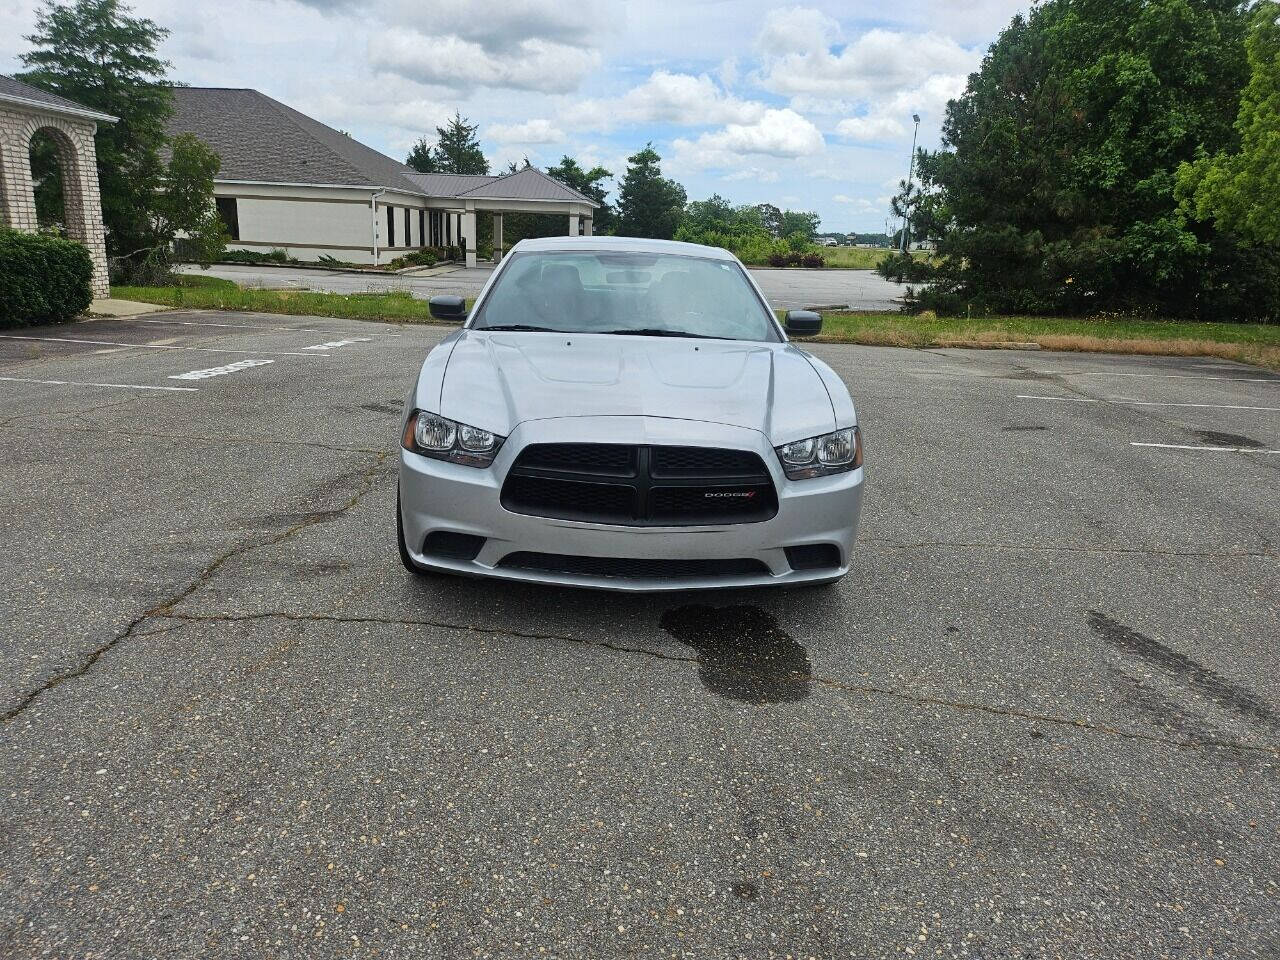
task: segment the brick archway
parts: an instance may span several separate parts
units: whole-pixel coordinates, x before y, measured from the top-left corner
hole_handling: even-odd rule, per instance
[[[48,134],[56,145],[62,175],[67,235],[88,247],[94,265],[93,292],[95,297],[109,297],[104,229],[102,219],[94,138],[96,122],[0,102],[0,218],[6,225],[19,230],[34,231],[39,228],[30,163],[31,140],[39,133]]]

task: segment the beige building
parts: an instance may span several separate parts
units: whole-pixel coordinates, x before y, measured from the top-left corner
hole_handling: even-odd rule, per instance
[[[476,264],[476,218],[493,216],[495,257],[503,253],[502,216],[507,211],[565,215],[567,233],[591,235],[596,202],[532,167],[506,176],[423,174],[253,89],[174,88],[175,111],[169,134],[194,133],[220,155],[223,164],[215,183],[216,204],[231,238],[230,248],[264,252],[279,249],[300,260],[317,260],[325,256],[352,263],[379,264],[427,246],[464,246],[467,265]]]
[[[64,202],[64,223],[67,235],[88,247],[94,267],[92,285],[94,297],[109,297],[105,239],[100,198],[94,137],[99,124],[115,122],[115,118],[96,112],[63,98],[5,76],[0,76],[0,223],[18,230],[33,231],[39,229],[30,161],[31,138],[45,133],[56,147],[62,178]]]

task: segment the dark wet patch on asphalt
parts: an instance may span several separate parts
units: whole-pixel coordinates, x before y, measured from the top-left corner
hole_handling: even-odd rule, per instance
[[[1206,697],[1221,707],[1244,717],[1264,723],[1274,728],[1280,728],[1280,719],[1269,705],[1251,692],[1241,687],[1187,656],[1096,611],[1090,611],[1088,617],[1090,626],[1111,646],[1127,654],[1138,657],[1150,666],[1159,669],[1171,679]]]
[[[1250,438],[1234,434],[1208,430],[1194,430],[1193,433],[1202,441],[1210,445],[1244,448],[1263,448],[1264,444]]]
[[[771,614],[755,606],[710,607],[703,605],[691,605],[665,611],[659,623],[673,638],[697,651],[700,679],[706,688],[722,698],[756,704],[795,702],[809,697],[812,684],[811,665],[804,647],[783,630]]]
[[[734,883],[730,890],[735,898],[742,900],[753,900],[757,898],[759,894],[758,886],[754,882],[746,881]]]
[[[1003,432],[1034,432],[1047,431],[1049,427],[1042,425],[1010,425],[1003,428]]]
[[[375,413],[392,414],[397,414],[401,411],[396,407],[389,404],[371,403],[361,405],[361,409]]]

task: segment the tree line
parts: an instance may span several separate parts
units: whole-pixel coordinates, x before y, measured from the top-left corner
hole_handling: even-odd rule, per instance
[[[716,194],[704,201],[689,202],[685,187],[662,174],[661,157],[650,142],[627,159],[627,169],[618,183],[616,203],[610,201],[607,181],[614,179],[614,172],[599,165],[586,169],[568,154],[545,172],[600,204],[594,215],[594,233],[678,240],[727,247],[747,261],[762,262],[775,252],[808,250],[821,222],[815,212],[782,210],[771,204],[735,206]],[[456,112],[453,118],[435,130],[434,139],[420,138],[404,160],[408,166],[423,173],[491,174],[491,166],[478,139],[478,126]],[[523,238],[560,235],[564,232],[563,216],[504,214],[504,239],[509,245]],[[478,222],[479,244],[486,245],[492,227]],[[511,162],[506,172],[516,172],[521,165]],[[523,166],[532,165],[526,156]]]
[[[1137,314],[1212,320],[1280,320],[1280,5],[1273,0],[1048,0],[1015,19],[993,44],[962,95],[947,106],[941,149],[917,152],[918,186],[903,185],[894,210],[909,221],[912,236],[938,240],[937,258],[892,257],[879,268],[887,277],[914,283],[908,306],[948,313]]]

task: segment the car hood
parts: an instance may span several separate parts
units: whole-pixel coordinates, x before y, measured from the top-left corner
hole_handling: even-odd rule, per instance
[[[463,330],[453,342],[439,397],[439,412],[446,417],[504,435],[525,421],[584,416],[642,416],[704,421],[760,430],[776,445],[826,432],[836,427],[832,403],[822,379],[805,353],[787,344],[613,335],[487,332]]]

